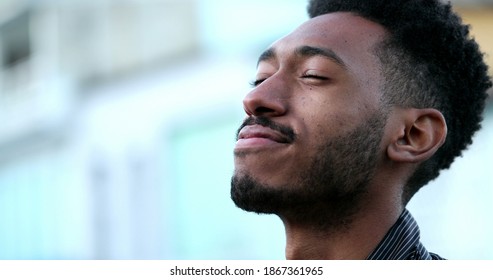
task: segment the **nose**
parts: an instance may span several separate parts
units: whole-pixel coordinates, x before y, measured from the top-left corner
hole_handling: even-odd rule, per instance
[[[280,116],[286,114],[288,106],[288,102],[289,90],[285,83],[274,75],[263,82],[246,95],[243,101],[244,109],[248,116],[260,116],[271,117]]]

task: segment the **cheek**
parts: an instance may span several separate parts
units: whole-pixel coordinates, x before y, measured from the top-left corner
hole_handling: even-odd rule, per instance
[[[356,123],[356,113],[351,109],[339,104],[337,105],[333,103],[316,101],[308,105],[309,102],[305,101],[305,106],[298,112],[301,123],[299,126],[298,132],[301,136],[305,135],[307,139],[310,143],[319,143],[325,139],[340,135],[346,131]]]

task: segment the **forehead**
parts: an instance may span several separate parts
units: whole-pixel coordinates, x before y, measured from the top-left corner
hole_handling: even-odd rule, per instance
[[[366,67],[370,67],[378,64],[373,48],[387,36],[387,32],[383,26],[351,13],[343,12],[338,12],[319,16],[311,19],[305,22],[290,34],[274,43],[272,47],[276,52],[280,56],[292,54],[297,47],[304,46],[311,46],[329,49],[342,59],[344,63],[348,65],[351,70],[356,71],[362,67],[367,71]]]

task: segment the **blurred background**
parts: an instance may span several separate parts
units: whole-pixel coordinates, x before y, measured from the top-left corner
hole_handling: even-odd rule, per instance
[[[236,130],[243,117],[241,100],[249,90],[249,82],[254,78],[257,56],[270,44],[306,20],[306,0],[97,0],[0,0],[0,259],[284,259],[284,228],[276,216],[259,216],[236,209],[229,197],[230,179],[233,169],[232,152]],[[489,101],[483,129],[476,135],[474,145],[439,178],[417,194],[409,207],[421,227],[423,242],[429,250],[451,259],[493,259],[493,168],[493,104]],[[457,9],[469,23],[489,62],[493,66],[493,1],[469,1],[456,1]]]

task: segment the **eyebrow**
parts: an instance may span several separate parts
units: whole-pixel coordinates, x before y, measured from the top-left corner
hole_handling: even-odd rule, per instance
[[[257,65],[264,61],[270,60],[275,58],[276,57],[276,53],[274,49],[273,48],[269,48],[261,54],[257,62]]]
[[[334,62],[343,68],[347,70],[347,66],[342,58],[333,51],[333,50],[326,48],[310,46],[303,46],[296,48],[295,53],[296,54],[303,57],[322,56]],[[257,65],[261,62],[273,59],[277,56],[274,48],[269,48],[261,54],[258,60]]]

